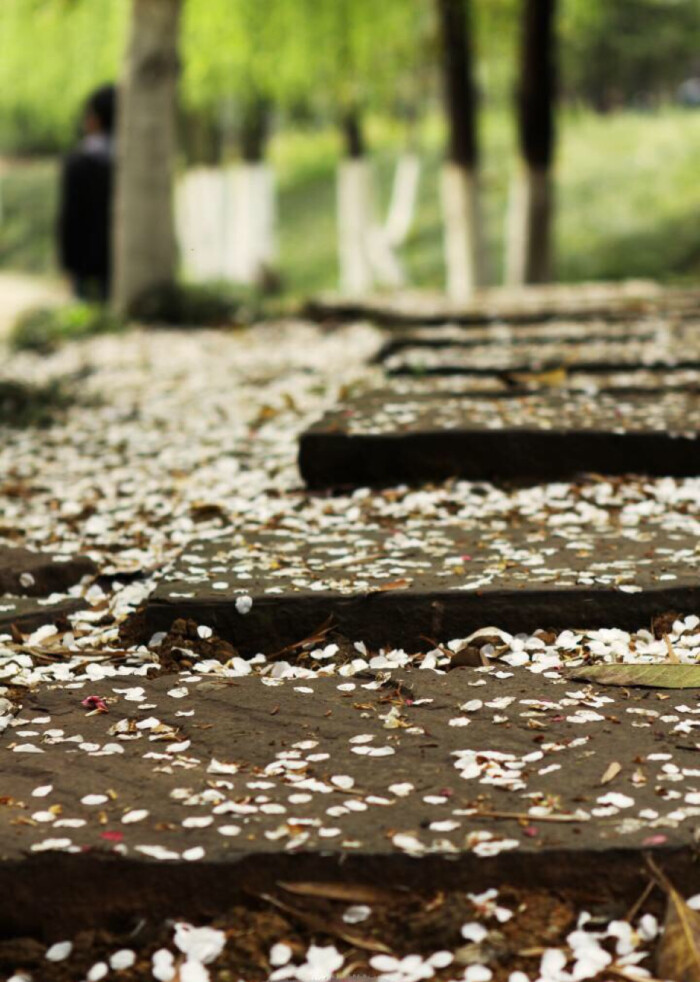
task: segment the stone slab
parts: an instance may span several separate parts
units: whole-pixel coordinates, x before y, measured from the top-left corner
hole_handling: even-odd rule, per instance
[[[614,394],[643,394],[654,392],[700,391],[700,370],[694,369],[657,371],[638,368],[631,368],[624,371],[602,372],[576,372],[572,374],[558,370],[553,376],[546,373],[528,372],[520,374],[436,375],[394,375],[386,382],[385,390],[394,395],[410,397],[440,396],[444,398],[496,395],[502,393],[514,395],[537,391],[608,392]],[[369,396],[376,390],[370,390]]]
[[[496,624],[513,633],[551,627],[639,627],[669,609],[689,614],[700,610],[700,553],[696,548],[699,527],[694,508],[645,509],[643,491],[637,509],[630,509],[627,526],[616,507],[589,511],[589,520],[565,512],[565,505],[528,509],[526,496],[522,507],[490,514],[478,507],[462,517],[456,494],[429,512],[366,512],[362,519],[348,519],[353,507],[340,501],[337,513],[306,518],[301,512],[276,520],[274,528],[245,524],[233,534],[190,544],[147,601],[140,629],[145,641],[156,631],[166,630],[181,616],[209,626],[246,655],[277,650],[308,637],[330,619],[344,636],[373,646],[392,645],[418,651],[426,639],[463,637],[486,624]]]
[[[636,369],[659,372],[700,369],[700,329],[681,333],[673,332],[653,340],[618,339],[593,341],[522,344],[488,342],[474,345],[452,344],[441,346],[419,343],[408,346],[384,358],[383,365],[388,375],[509,375],[532,372],[550,372],[557,369],[565,369],[567,373],[599,373],[622,372]]]
[[[13,625],[25,632],[33,631],[44,625],[62,623],[69,615],[86,608],[85,600],[58,595],[55,599],[45,598],[32,598],[0,597],[0,635],[9,631]]]
[[[446,675],[420,670],[384,681],[329,678],[274,680],[252,677],[214,680],[185,674],[149,680],[108,679],[41,688],[31,693],[0,739],[4,783],[0,814],[0,921],[6,936],[67,936],[77,928],[112,923],[124,917],[206,916],[249,894],[261,894],[285,881],[388,882],[395,888],[462,886],[474,891],[505,883],[590,895],[634,901],[648,882],[643,855],[650,850],[681,890],[694,882],[694,833],[700,811],[699,710],[691,695],[638,689],[604,689],[517,670],[458,669]],[[88,695],[99,695],[107,712],[97,712],[82,704]],[[603,780],[614,762],[620,771],[608,784]]]
[[[679,391],[587,394],[554,390],[525,394],[490,392],[465,396],[440,394],[411,397],[381,389],[347,401],[300,437],[299,464],[302,476],[310,488],[384,486],[406,482],[437,481],[456,476],[472,480],[563,480],[584,472],[617,475],[628,473],[674,476],[700,476],[700,393]]]
[[[700,308],[700,296],[697,291],[685,289],[664,289],[655,283],[638,281],[625,283],[557,284],[519,289],[495,288],[478,291],[471,303],[453,304],[444,295],[427,291],[404,291],[398,294],[379,294],[364,298],[348,297],[331,293],[319,296],[307,305],[306,315],[321,320],[348,320],[361,318],[388,325],[408,325],[456,323],[475,325],[504,321],[516,324],[533,324],[549,319],[581,319],[604,318],[608,320],[671,313],[681,316],[695,316]]]
[[[407,348],[422,347],[437,349],[456,347],[471,348],[484,345],[512,346],[516,348],[554,345],[561,346],[620,341],[649,342],[662,340],[664,336],[694,332],[698,329],[696,325],[680,325],[674,321],[655,318],[618,322],[610,322],[603,320],[582,323],[578,321],[555,321],[532,325],[525,328],[505,323],[479,327],[467,327],[457,324],[427,327],[418,327],[401,331],[391,331],[375,360],[381,364],[391,356]]]
[[[65,592],[71,587],[79,583],[84,576],[95,575],[98,567],[89,557],[83,556],[41,553],[23,548],[0,546],[0,595],[46,597],[53,593]]]

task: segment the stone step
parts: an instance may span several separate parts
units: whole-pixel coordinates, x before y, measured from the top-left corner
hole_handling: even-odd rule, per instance
[[[631,905],[649,881],[644,856],[651,852],[681,891],[694,885],[694,831],[700,807],[696,699],[679,692],[597,687],[521,670],[464,668],[445,675],[426,670],[370,680],[322,677],[282,680],[256,677],[210,678],[195,674],[77,681],[34,689],[0,739],[4,779],[0,824],[0,918],[5,936],[67,937],[78,928],[109,924],[124,917],[207,916],[252,893],[259,896],[287,881],[385,883],[410,889],[461,886],[474,892],[504,883],[590,896],[594,882],[597,902],[623,898]]]
[[[0,546],[0,595],[46,597],[54,593],[66,592],[69,588],[79,583],[83,577],[95,575],[97,571],[96,564],[87,556],[44,553],[17,547]]]
[[[496,374],[507,375],[537,372],[549,372],[561,368],[568,373],[605,373],[641,370],[665,373],[671,370],[698,370],[700,366],[700,330],[684,334],[682,341],[669,337],[652,341],[631,339],[623,340],[539,343],[530,344],[484,343],[474,345],[450,344],[442,347],[418,343],[405,346],[384,358],[383,365],[389,375],[424,375],[447,376]]]
[[[389,325],[409,325],[455,323],[474,325],[505,321],[515,324],[532,324],[551,319],[584,320],[603,318],[610,320],[664,314],[695,316],[700,308],[700,295],[693,289],[663,289],[653,282],[570,284],[556,284],[518,289],[495,288],[478,291],[472,302],[460,304],[449,301],[443,294],[417,290],[359,298],[330,293],[317,297],[306,306],[307,315],[320,320],[351,320],[362,318]]]
[[[455,476],[473,480],[564,480],[585,472],[613,475],[634,474],[689,476],[700,475],[700,393],[687,391],[582,393],[548,390],[535,393],[486,391],[467,394],[420,394],[413,397],[386,389],[351,398],[300,437],[299,465],[302,476],[310,488],[383,486],[441,480]]]
[[[488,490],[469,492],[476,504],[460,508],[460,490],[435,497],[417,492],[396,504],[381,496],[362,500],[366,507],[362,514],[354,501],[343,498],[292,511],[267,525],[243,524],[234,533],[191,543],[147,601],[139,629],[146,641],[154,631],[168,630],[176,618],[185,617],[210,626],[245,655],[278,650],[311,635],[330,619],[342,635],[371,644],[420,648],[424,638],[460,638],[487,624],[496,624],[514,633],[548,627],[637,627],[670,610],[693,613],[700,609],[698,521],[679,494],[678,506],[660,510],[642,484],[625,485],[639,500],[623,503],[614,495],[600,497],[600,507],[581,504],[563,488],[544,504],[537,488],[512,500],[493,492],[494,505],[491,509]]]
[[[679,337],[694,333],[699,329],[695,323],[678,325],[677,322],[650,318],[619,322],[595,321],[586,323],[558,321],[532,325],[525,328],[504,323],[480,327],[468,327],[453,324],[440,326],[422,327],[390,332],[376,359],[380,363],[390,356],[407,348],[422,347],[433,349],[456,347],[472,348],[483,345],[495,345],[516,348],[555,345],[561,346],[614,341],[648,342],[661,341],[665,337]]]
[[[57,595],[56,598],[32,598],[0,597],[0,635],[10,632],[13,625],[23,632],[32,631],[45,625],[58,624],[63,623],[68,616],[85,608],[86,604],[84,600]]]

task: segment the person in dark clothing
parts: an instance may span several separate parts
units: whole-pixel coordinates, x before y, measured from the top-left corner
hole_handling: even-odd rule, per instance
[[[114,137],[117,103],[116,88],[110,85],[99,89],[88,99],[83,119],[83,138],[80,144],[65,160],[62,173],[58,235],[59,252],[61,266],[71,278],[75,295],[82,299],[105,303],[109,299],[111,274],[112,198],[115,165],[114,158]]]

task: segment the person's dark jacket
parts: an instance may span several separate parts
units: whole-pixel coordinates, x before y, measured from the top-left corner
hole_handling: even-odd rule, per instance
[[[108,281],[111,263],[112,195],[114,176],[114,160],[111,143],[107,138],[88,137],[78,149],[66,158],[63,168],[58,229],[59,254],[62,268],[76,278],[92,278]]]

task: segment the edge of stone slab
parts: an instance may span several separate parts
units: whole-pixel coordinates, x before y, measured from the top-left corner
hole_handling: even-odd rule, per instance
[[[86,602],[81,599],[72,599],[49,605],[39,607],[35,601],[27,603],[27,598],[11,598],[21,602],[29,608],[23,612],[21,608],[14,612],[0,612],[0,632],[7,630],[14,624],[19,628],[26,631],[32,631],[46,624],[55,624],[70,614],[78,612],[87,608]]]
[[[586,471],[607,475],[644,474],[649,476],[690,477],[700,475],[700,441],[696,438],[671,436],[665,432],[628,432],[516,429],[493,430],[460,428],[377,434],[352,434],[322,429],[322,422],[301,434],[299,441],[298,464],[302,478],[310,489],[392,486],[442,480],[453,477],[477,481],[507,480],[540,481],[568,479]]]
[[[432,641],[464,637],[488,623],[514,634],[549,629],[615,627],[632,631],[650,622],[652,618],[672,610],[686,614],[700,611],[700,584],[671,588],[652,588],[631,594],[610,589],[513,590],[429,592],[406,590],[348,596],[339,594],[303,593],[255,598],[252,610],[245,617],[237,612],[234,597],[217,599],[179,598],[175,601],[159,596],[160,586],[133,620],[134,632],[140,642],[147,642],[155,632],[168,631],[176,618],[190,618],[215,630],[219,637],[232,643],[244,657],[263,651],[269,654],[301,642],[333,616],[333,627],[352,640],[362,640],[371,647],[393,646],[415,651],[433,648]]]
[[[564,368],[569,375],[582,374],[598,375],[602,374],[625,373],[641,370],[651,373],[673,372],[700,369],[700,358],[677,361],[671,364],[659,360],[648,364],[609,361],[603,362],[573,362],[565,365],[561,359],[541,362],[534,369],[531,362],[524,361],[505,368],[492,365],[437,365],[418,368],[407,365],[384,369],[388,378],[414,378],[474,376],[495,376],[507,380],[515,375],[544,373]]]

